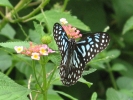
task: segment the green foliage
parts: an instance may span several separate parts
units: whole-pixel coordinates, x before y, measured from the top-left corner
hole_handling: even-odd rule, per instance
[[[79,100],[75,98],[70,95],[67,94],[60,91],[56,91],[56,92],[65,96],[72,100]]]
[[[122,34],[123,33],[124,34],[129,31],[132,30],[133,30],[133,16],[127,20],[124,26]]]
[[[91,100],[97,100],[97,93],[95,91],[92,95]]]
[[[14,39],[14,37],[16,33],[12,26],[8,24],[6,24],[4,28],[0,31],[0,34],[10,39]],[[9,32],[9,30],[10,30],[10,31]]]
[[[16,83],[12,80],[2,73],[0,73],[0,100],[7,100],[5,99],[12,100],[28,100],[27,94],[31,93],[29,92],[31,91],[26,88]]]
[[[120,51],[116,49],[112,50],[107,53],[107,56],[111,57],[111,59],[115,59],[116,58],[120,55]]]
[[[12,64],[12,57],[7,53],[1,50],[0,51],[0,56],[1,54],[0,61],[0,68],[2,72],[6,71]],[[8,62],[8,63],[7,64],[7,62]]]
[[[12,4],[8,1],[10,0],[1,0],[0,5],[2,6],[6,6],[10,8],[13,8]]]
[[[107,97],[107,100],[129,100],[127,99],[133,100],[131,97],[129,97],[125,94],[119,91],[114,90],[113,88],[109,88],[107,91],[107,95],[106,93]]]
[[[73,26],[86,31],[90,31],[89,27],[85,25],[85,24],[75,17],[70,15],[69,13],[62,12],[51,10],[47,11],[45,11],[45,12],[38,15],[34,17],[36,19],[40,21],[40,22],[44,22],[49,26],[47,26],[52,34],[51,30],[53,30],[53,25],[55,22],[59,22],[59,19],[62,18],[67,18],[68,22],[72,24]]]
[[[48,96],[49,100],[54,100],[56,98],[58,100],[62,100],[62,99],[58,94],[58,92],[53,90],[52,87],[51,87],[48,92]]]
[[[83,75],[87,75],[96,71],[96,69],[92,68],[91,67],[88,71],[84,71],[82,75],[85,76]]]
[[[0,43],[0,46],[7,48],[14,49],[15,46],[20,46],[29,47],[29,42],[24,41],[20,41],[18,42],[10,42]]]
[[[41,0],[41,2],[38,0],[20,0],[0,0],[0,69],[2,73],[0,73],[0,100],[28,100],[32,98],[34,100],[68,100],[66,99],[78,100],[133,100],[133,37],[133,0],[68,0],[60,1],[62,0]],[[59,69],[61,58],[60,53],[53,37],[53,27],[54,23],[59,22],[60,18],[66,18],[69,23],[73,26],[81,30],[81,33],[83,33],[83,38],[90,34],[84,34],[84,31],[100,32],[104,30],[110,35],[111,40],[109,45],[106,50],[100,53],[92,60],[87,64],[82,76],[76,84],[70,87],[63,86],[60,80]],[[32,60],[30,56],[27,56],[20,54],[15,53],[14,48],[16,46],[22,46],[26,48],[30,47],[29,41],[33,41],[33,44],[37,44],[48,43],[48,47],[57,52],[39,58],[42,60],[36,61]],[[41,42],[42,38],[47,36],[52,38],[48,39],[45,39]],[[108,26],[111,28],[108,30],[104,29]]]
[[[127,71],[126,67],[122,64],[118,63],[116,63],[112,66],[112,70],[115,71]]]
[[[85,84],[86,84],[90,89],[91,85],[93,85],[93,83],[86,81],[82,76],[79,80],[79,82],[81,82]]]

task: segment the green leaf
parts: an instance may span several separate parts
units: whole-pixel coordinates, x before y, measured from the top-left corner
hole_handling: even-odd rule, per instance
[[[133,40],[132,36],[133,38],[133,30],[129,30],[131,31],[127,31],[126,34],[123,35],[123,40],[125,40],[123,42],[118,40],[118,41],[124,43],[122,42],[126,43],[124,44],[125,46],[123,47],[127,48],[127,46],[130,47],[128,46],[132,46]],[[129,50],[125,52],[129,53],[128,54],[128,55],[132,55],[132,52],[129,52]]]
[[[5,6],[6,8],[6,6],[10,8],[13,8],[12,4],[8,1],[10,0],[0,0],[0,4],[1,6]]]
[[[27,96],[30,92],[31,91],[26,88],[16,83],[8,77],[2,73],[0,73],[0,100],[29,100]]]
[[[122,89],[119,91],[125,94],[130,97],[130,100],[133,100],[133,90],[130,90]]]
[[[59,12],[52,10],[48,10],[50,11],[45,11],[44,14],[40,14],[34,17],[32,17],[40,21],[41,22],[46,22],[48,26],[49,30],[53,30],[53,26],[55,22],[59,22],[60,18],[66,18],[68,22],[69,23],[73,26],[86,31],[90,31],[89,27],[85,25],[85,24],[75,17],[67,13],[63,12]],[[52,31],[51,32],[52,34]]]
[[[60,51],[58,49],[58,47],[54,39],[51,40],[53,41],[49,44],[48,45],[50,48],[56,51]]]
[[[116,82],[117,82],[118,87],[121,89],[133,90],[133,79],[128,77],[121,77],[119,78],[118,78]]]
[[[29,47],[30,46],[29,42],[24,41],[21,41],[17,42],[10,42],[0,43],[0,46],[12,49],[14,49],[15,46],[20,46]]]
[[[78,81],[83,83],[86,84],[90,89],[91,85],[93,85],[93,83],[86,81],[82,76]]]
[[[111,50],[107,52],[107,56],[111,57],[110,58],[110,59],[114,59],[117,58],[120,54],[121,53],[120,50],[114,49],[112,50]]]
[[[62,99],[58,94],[57,92],[52,89],[52,87],[50,87],[48,91],[48,97],[47,95],[48,99],[49,100],[62,100]]]
[[[32,70],[31,66],[28,66],[27,63],[20,61],[15,64],[17,65],[15,65],[18,70],[19,71],[24,74],[28,79],[30,75],[33,74],[33,70]],[[29,61],[28,59],[29,63],[31,62]]]
[[[106,93],[107,99],[108,100],[130,100],[130,98],[123,93],[120,92],[113,89],[114,88],[109,88]]]
[[[98,69],[105,69],[105,66],[103,61],[99,59],[100,60],[96,59],[95,61],[95,57],[90,63],[89,61],[89,65],[93,68]]]
[[[41,24],[37,24],[37,22],[33,22],[34,24],[35,29],[37,33],[41,36],[44,35],[43,26]]]
[[[87,71],[83,71],[83,72],[82,76],[87,75],[96,71],[98,69],[91,68]]]
[[[51,82],[52,85],[61,85],[62,86],[63,85],[60,78],[59,72],[59,68],[57,68]]]
[[[91,100],[97,100],[97,94],[98,93],[94,92],[91,97]]]
[[[132,64],[128,63],[124,60],[120,60],[120,63],[124,65],[124,67],[125,65],[127,70],[125,71],[120,71],[119,73],[123,75],[123,76],[127,76],[128,77],[133,78],[133,68]]]
[[[127,69],[123,64],[119,63],[115,63],[112,67],[112,70],[115,71],[127,71]]]
[[[55,63],[49,62],[46,64],[46,73],[50,73],[53,69],[54,70],[55,65],[53,64]],[[56,65],[56,67],[57,67],[57,66]]]
[[[133,30],[133,16],[127,20],[124,26],[122,34],[123,33],[124,34],[128,31]]]
[[[122,28],[124,23],[125,23],[125,21],[133,15],[133,10],[132,12],[133,5],[133,1],[131,0],[127,0],[129,1],[125,0],[121,1],[122,0],[111,0],[112,6],[115,13],[114,16],[118,26]]]
[[[30,28],[29,33],[29,38],[33,41],[31,42],[40,43],[41,42],[41,38],[40,34],[38,34],[35,30],[31,30]]]
[[[16,33],[14,29],[12,28],[13,27],[8,24],[6,24],[2,29],[0,32],[0,34],[9,38],[10,39],[14,39],[14,37]]]
[[[55,54],[50,54],[49,57],[50,60],[57,66],[61,65],[60,64],[61,59],[61,55],[58,53],[53,53]],[[58,58],[58,59],[57,60],[57,58]]]
[[[65,96],[71,99],[72,100],[79,100],[75,98],[70,95],[60,91],[56,91],[56,92]]]
[[[12,60],[11,56],[10,56],[6,54],[5,55],[1,55],[0,58],[0,63],[1,67],[0,65],[0,70],[3,72],[9,68],[12,64]]]
[[[109,88],[106,93],[107,99],[108,100],[120,100],[119,96],[117,91],[112,88]]]

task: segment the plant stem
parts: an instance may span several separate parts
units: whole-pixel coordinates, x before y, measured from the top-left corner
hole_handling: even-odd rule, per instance
[[[21,18],[19,18],[15,20],[9,20],[13,18],[11,17],[16,14],[17,14],[18,11],[22,9],[27,2],[29,3],[29,1],[27,0],[20,0],[20,2],[15,6],[13,10],[6,15],[3,19],[0,24],[0,30],[9,22],[15,23],[18,22],[23,22],[29,18],[33,16],[42,8],[44,8],[44,6],[51,0],[42,0],[42,3],[35,9],[29,14]]]
[[[107,64],[108,70],[107,70],[109,74],[112,84],[115,90],[116,89],[117,91],[117,87],[114,76],[110,66],[108,62]]]
[[[40,84],[39,83],[38,79],[36,75],[35,62],[33,59],[32,64],[33,72],[37,83],[40,88],[42,93],[43,93],[43,90]]]
[[[25,37],[26,37],[25,41],[28,41],[29,37],[24,30],[21,24],[20,25],[18,21],[18,25],[22,31]]]
[[[47,86],[49,89],[50,83],[51,81],[55,72],[57,68],[56,66],[55,66],[51,76],[50,77],[49,81],[48,82],[48,86]]]
[[[12,65],[8,70],[6,73],[7,76],[11,73],[12,69],[16,66],[13,64]]]
[[[35,15],[40,9],[44,8],[44,6],[51,0],[42,0],[42,3],[35,9],[29,14],[21,18],[14,21],[15,22],[21,21],[25,21],[29,18]]]
[[[48,28],[49,25],[48,24],[47,16],[46,18],[44,11],[43,13],[43,9],[41,9],[42,14],[43,14],[46,25],[48,32],[48,33],[52,33],[49,26]]]
[[[46,70],[46,66],[45,66],[48,61],[48,57],[47,56],[43,56],[45,57],[42,57],[41,61],[41,65],[43,72],[43,84],[44,94],[43,92],[44,96],[43,94],[43,100],[47,100],[47,83]]]
[[[62,12],[65,10],[69,0],[65,0],[64,3],[64,4],[62,8]]]
[[[8,13],[6,15],[3,19],[0,24],[0,31],[10,20],[11,18],[12,20],[12,16],[22,9],[24,5],[28,0],[20,0],[18,4],[15,6],[13,10],[12,10]]]

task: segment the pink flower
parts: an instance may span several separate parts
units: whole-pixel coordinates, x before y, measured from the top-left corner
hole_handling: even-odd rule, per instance
[[[53,49],[48,48],[48,52],[50,53],[54,53],[56,51],[51,50]]]
[[[47,48],[43,47],[41,47],[40,50],[40,54],[43,55],[48,55],[48,53]]]
[[[67,34],[68,38],[72,38],[76,39],[82,37],[82,34],[80,34],[80,31],[76,29],[77,28],[70,26],[72,25],[64,25],[62,26]]]
[[[40,56],[46,56],[50,53],[52,53],[56,52],[51,49],[45,44],[39,45],[34,45],[31,41],[30,43],[30,47],[28,48],[24,48],[21,46],[15,46],[14,49],[15,49],[17,53],[20,53],[28,56],[32,56],[30,57],[35,60],[40,60]]]
[[[67,25],[68,21],[64,18],[62,18],[60,19],[60,23],[61,23],[63,28],[67,34],[68,38],[71,38],[76,39],[82,37],[82,34],[80,34],[80,31],[76,29],[76,28],[71,25]]]

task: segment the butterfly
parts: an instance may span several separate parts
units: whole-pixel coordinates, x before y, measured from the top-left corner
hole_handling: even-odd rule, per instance
[[[83,40],[78,42],[74,41],[76,40],[72,38],[68,38],[68,37],[65,31],[62,26],[58,23],[55,23],[53,27],[53,32],[54,38],[59,49],[62,57],[61,63],[59,69],[60,67],[60,72],[59,72],[61,79],[62,83],[66,86],[70,86],[75,84],[81,76],[86,64],[93,58],[94,58],[96,54],[97,54],[101,51],[106,48],[109,43],[110,40],[109,35],[103,32],[99,32],[97,33],[91,34]]]

